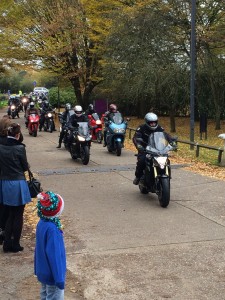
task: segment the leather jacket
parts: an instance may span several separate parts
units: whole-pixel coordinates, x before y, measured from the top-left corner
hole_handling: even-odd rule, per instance
[[[148,143],[148,139],[151,134],[155,132],[164,132],[166,138],[170,144],[171,141],[172,143],[172,139],[169,134],[163,131],[165,130],[163,129],[159,124],[155,130],[151,130],[146,124],[142,124],[144,125],[141,125],[137,128],[135,133],[133,137],[133,142],[137,149],[138,149],[138,146],[142,146],[145,149]],[[144,141],[142,142],[138,141],[139,137],[140,138]]]
[[[25,145],[20,142],[16,139],[7,137],[7,140],[5,144],[0,144],[0,179],[3,180],[25,180],[25,177],[24,172],[28,170],[28,164],[26,154]]]

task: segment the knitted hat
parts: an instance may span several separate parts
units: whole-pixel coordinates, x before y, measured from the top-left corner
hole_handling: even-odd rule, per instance
[[[64,208],[64,201],[62,197],[61,196],[50,191],[46,191],[48,192],[42,192],[37,195],[38,202],[37,205],[38,210],[38,214],[40,217],[49,218],[55,218],[59,216],[62,212]]]

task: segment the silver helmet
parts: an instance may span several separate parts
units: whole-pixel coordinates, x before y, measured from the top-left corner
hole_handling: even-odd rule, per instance
[[[151,130],[155,130],[158,126],[158,118],[156,114],[152,113],[148,113],[146,114],[144,119],[146,124]]]

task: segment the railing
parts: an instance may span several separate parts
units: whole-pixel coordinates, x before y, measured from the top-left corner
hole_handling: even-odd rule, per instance
[[[201,144],[189,141],[185,141],[183,140],[177,139],[177,142],[194,146],[196,149],[195,151],[196,157],[199,157],[200,152],[200,148],[204,148],[206,149],[218,151],[218,155],[217,159],[218,163],[221,163],[222,157],[222,156],[224,149],[223,147],[209,146],[210,145]],[[129,130],[128,136],[130,140],[132,137],[132,131],[136,131],[136,129],[128,127],[127,128],[128,132]]]

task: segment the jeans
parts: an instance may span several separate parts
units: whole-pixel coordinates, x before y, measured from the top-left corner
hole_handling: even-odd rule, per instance
[[[40,300],[64,300],[64,290],[59,289],[57,286],[48,285],[41,283],[40,298]]]

